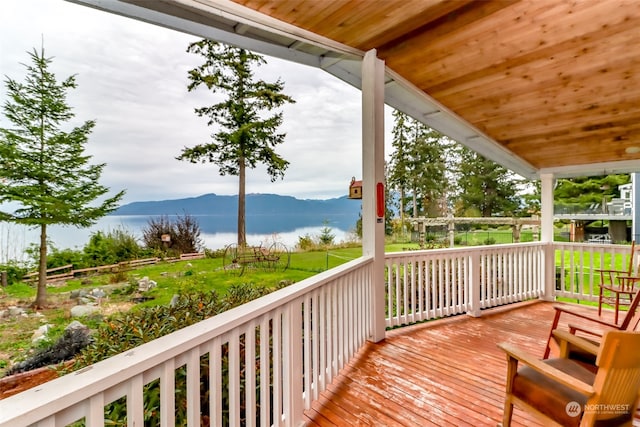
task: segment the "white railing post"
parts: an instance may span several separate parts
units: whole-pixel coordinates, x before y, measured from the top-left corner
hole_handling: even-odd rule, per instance
[[[473,317],[480,317],[481,283],[481,253],[478,251],[472,251],[469,256],[469,275],[467,278],[469,297],[468,302],[469,306],[467,314]]]
[[[284,385],[283,389],[285,422],[285,426],[298,426],[303,425],[303,404],[302,351],[303,345],[301,299],[290,303],[288,309],[284,311],[283,328],[283,353],[284,376],[283,381]],[[312,337],[305,337],[306,340]]]
[[[385,336],[385,318],[384,249],[385,226],[384,187],[385,183],[384,166],[384,86],[385,67],[384,62],[377,58],[375,49],[366,52],[362,65],[362,143],[363,193],[362,212],[363,256],[370,256],[374,258],[372,270],[372,334],[370,339],[375,342],[383,340]]]
[[[542,290],[543,294],[541,298],[546,301],[553,301],[555,296],[555,247],[553,242],[547,242],[543,248],[543,261],[544,265]]]

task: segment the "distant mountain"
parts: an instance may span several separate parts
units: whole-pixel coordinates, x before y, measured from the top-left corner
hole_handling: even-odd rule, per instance
[[[246,216],[261,215],[284,215],[288,216],[319,215],[344,215],[357,218],[361,205],[359,201],[349,199],[345,196],[326,200],[306,199],[299,199],[289,196],[270,194],[247,194],[246,199]],[[198,197],[170,200],[133,202],[122,206],[112,213],[112,215],[141,215],[145,216],[160,215],[205,215],[228,216],[237,214],[238,196],[233,196],[210,194],[206,194]]]

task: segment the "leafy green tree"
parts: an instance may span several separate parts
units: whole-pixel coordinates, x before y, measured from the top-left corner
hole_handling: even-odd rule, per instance
[[[458,200],[456,207],[456,216],[473,216],[490,217],[494,215],[509,216],[517,215],[521,210],[518,186],[519,182],[513,173],[494,162],[463,146],[460,146],[458,152],[457,184],[459,189]]]
[[[214,105],[195,109],[196,115],[208,118],[208,126],[217,126],[219,130],[212,135],[212,140],[189,148],[185,148],[177,159],[197,163],[211,162],[217,165],[221,175],[239,176],[237,245],[246,246],[245,209],[245,193],[246,167],[255,168],[259,162],[265,164],[272,182],[283,175],[289,163],[275,152],[275,147],[284,142],[285,135],[276,132],[283,120],[282,112],[267,116],[264,111],[270,111],[295,100],[282,93],[284,84],[279,80],[272,84],[253,78],[252,65],[259,66],[267,62],[261,56],[240,48],[229,46],[205,39],[189,45],[187,52],[204,56],[205,63],[189,71],[188,91],[192,91],[203,85],[214,93],[222,93],[226,97]]]
[[[594,213],[603,213],[606,205],[612,198],[620,196],[618,186],[625,184],[630,182],[630,174],[611,175],[586,177],[579,177],[568,179],[558,179],[554,192],[554,197],[557,207],[563,213],[584,212],[591,209]]]
[[[90,164],[91,157],[83,152],[95,122],[89,121],[66,132],[61,127],[75,116],[71,108],[66,102],[67,91],[76,87],[75,77],[71,76],[59,83],[49,69],[52,59],[44,57],[44,49],[39,53],[35,49],[30,55],[32,65],[25,65],[27,72],[25,83],[20,83],[6,76],[7,99],[3,106],[4,116],[12,123],[12,128],[0,128],[0,207],[4,208],[0,213],[1,220],[40,228],[38,280],[37,294],[33,306],[42,308],[46,303],[47,225],[54,224],[88,227],[116,208],[123,195],[124,191],[99,201],[109,190],[98,182],[105,164]]]

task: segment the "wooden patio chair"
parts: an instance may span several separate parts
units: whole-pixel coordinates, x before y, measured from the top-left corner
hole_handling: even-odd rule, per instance
[[[638,290],[636,284],[640,284],[640,277],[633,275],[637,272],[633,271],[637,265],[637,258],[635,241],[633,241],[631,247],[631,252],[626,270],[613,270],[601,269],[595,271],[599,271],[601,278],[598,303],[598,315],[601,315],[602,305],[606,304],[614,307],[614,322],[618,324],[618,315],[620,307],[630,305],[634,295]]]
[[[635,330],[640,322],[640,310],[637,309],[640,304],[640,292],[636,292],[621,323],[612,323],[607,321],[600,317],[594,317],[582,312],[577,311],[568,304],[554,304],[555,313],[549,333],[543,359],[547,359],[550,355],[551,343],[554,337],[554,333],[558,328],[560,319],[563,314],[577,318],[592,326],[590,327],[580,326],[569,323],[569,329],[570,333],[575,334],[580,331],[592,337],[590,341],[597,342],[602,330],[610,330],[631,331]]]
[[[503,427],[511,426],[513,404],[544,419],[544,425],[579,426],[613,425],[620,426],[631,426],[638,403],[640,386],[640,354],[637,350],[640,346],[640,333],[616,331],[609,331],[604,334],[597,356],[598,373],[591,372],[570,359],[562,358],[540,360],[506,343],[498,344],[506,352],[508,364],[503,422]],[[518,363],[525,365],[519,368]]]

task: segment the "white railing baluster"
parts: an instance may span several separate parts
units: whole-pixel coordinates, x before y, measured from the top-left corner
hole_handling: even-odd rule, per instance
[[[228,347],[228,370],[229,392],[229,426],[240,426],[241,421],[240,406],[241,408],[240,393],[240,387],[241,383],[240,378],[240,340],[239,331],[236,329],[229,334]]]
[[[104,427],[104,408],[105,404],[104,397],[103,393],[99,393],[89,398],[89,408],[86,417],[85,421],[87,427]]]
[[[330,352],[328,333],[329,318],[327,296],[328,289],[326,287],[320,290],[319,307],[319,367],[316,375],[318,387],[318,392],[325,389],[328,383],[329,364],[327,356]]]
[[[338,345],[338,365],[336,375],[345,365],[347,342],[346,344],[346,335],[345,331],[346,315],[345,301],[346,297],[345,288],[342,283],[344,279],[342,277],[336,281],[336,285],[338,296],[338,321],[337,325]]]
[[[402,298],[401,291],[401,285],[402,287],[400,271],[402,267],[399,261],[394,268],[395,272],[394,276],[395,290],[395,300],[394,309],[396,313],[395,318],[398,319],[397,324],[400,324],[401,314],[402,316],[401,305]]]
[[[303,302],[303,330],[302,334],[303,338],[303,376],[304,408],[310,408],[312,397],[312,384],[314,372],[313,361],[313,347],[316,342],[316,339],[311,328],[312,323],[313,313],[316,309],[316,305],[312,303],[313,295],[306,295]]]
[[[282,344],[283,352],[282,356],[283,376],[283,385],[282,389],[283,403],[284,425],[291,427],[297,424],[295,420],[302,420],[304,405],[302,398],[303,394],[302,379],[298,373],[301,369],[302,365],[302,352],[303,344],[302,321],[302,305],[300,299],[289,304],[288,309],[283,312],[283,320],[282,325],[283,329]]]
[[[269,426],[271,410],[270,405],[270,391],[271,387],[270,374],[270,368],[272,361],[270,349],[270,317],[264,315],[260,322],[260,422],[260,426]]]
[[[256,377],[256,324],[255,320],[248,323],[244,329],[244,367],[245,389],[245,427],[255,427],[256,401],[256,388],[257,384]]]
[[[273,422],[276,427],[282,425],[282,412],[283,366],[283,362],[282,353],[283,349],[282,336],[282,326],[283,308],[278,308],[275,312],[272,320],[273,324],[272,340],[273,340],[272,348],[273,360],[272,364],[273,366],[273,400],[272,410]]]
[[[321,338],[320,332],[321,328],[320,324],[321,320],[320,312],[321,310],[321,293],[318,291],[314,291],[311,299],[312,301],[310,335],[310,354],[311,360],[309,376],[309,387],[307,393],[309,394],[309,398],[305,401],[305,408],[308,409],[311,407],[311,402],[317,400],[319,395],[319,383],[321,375],[320,366]]]
[[[174,359],[170,359],[163,363],[160,375],[160,422],[161,427],[170,427],[175,426],[175,366]]]
[[[187,387],[187,423],[189,427],[199,427],[201,423],[200,418],[200,355],[199,348],[194,348],[188,352],[188,358],[186,366],[187,374],[186,389]],[[134,424],[138,426],[143,424]]]
[[[129,389],[126,397],[127,419],[127,423],[128,427],[142,426],[144,423],[144,411],[143,388],[144,384],[142,374],[138,374],[129,381]]]

